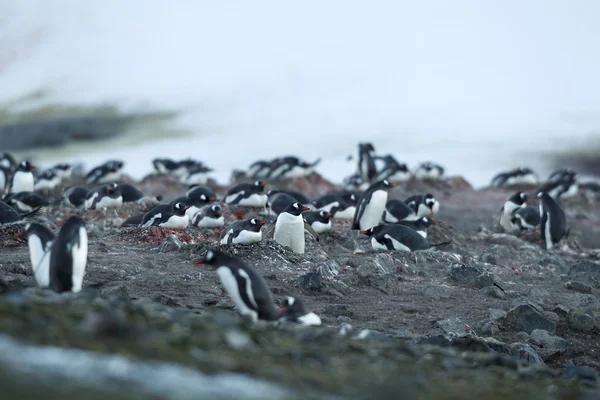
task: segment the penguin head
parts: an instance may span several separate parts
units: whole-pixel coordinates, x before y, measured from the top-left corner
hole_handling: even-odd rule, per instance
[[[371,142],[367,142],[365,143],[359,143],[359,150],[362,152],[375,152],[374,147]]]
[[[210,207],[212,211],[214,216],[217,217],[221,217],[222,213],[222,207],[219,205],[215,204]]]
[[[18,169],[22,171],[30,172],[36,169],[36,167],[28,161],[22,161],[19,165]]]
[[[287,296],[283,301],[278,311],[281,315],[287,319],[294,320],[297,318],[307,314],[309,311],[301,300],[297,298],[291,296]]]
[[[211,250],[209,249],[202,258],[193,263],[197,266],[204,264],[214,266],[221,266],[217,264],[221,264],[224,263],[228,257],[225,253],[217,250]]]
[[[381,187],[385,189],[393,188],[398,186],[398,184],[390,182],[388,180],[384,180],[380,182]]]
[[[262,220],[256,218],[252,218],[252,219],[247,220],[246,227],[246,229],[252,231],[256,232],[260,231],[261,227],[266,224],[266,222]]]
[[[423,198],[423,203],[430,209],[435,205],[436,201],[435,197],[430,193],[427,193]]]
[[[287,213],[288,213],[295,216],[299,216],[301,215],[303,211],[308,211],[311,209],[307,207],[306,207],[301,204],[297,202],[291,204],[282,212]]]
[[[46,180],[51,180],[55,178],[57,176],[55,171],[51,169],[47,169],[49,170],[45,170],[40,176],[39,179]]]
[[[173,205],[173,210],[175,215],[179,216],[183,216],[189,207],[189,206],[182,202],[178,202]]]
[[[543,199],[549,195],[545,192],[539,192],[536,197],[541,200],[542,199]]]
[[[318,212],[318,213],[321,218],[322,221],[326,223],[328,223],[333,214],[332,213],[322,210]]]
[[[264,182],[260,181],[256,181],[253,183],[253,187],[259,192],[263,192],[266,185]]]
[[[116,183],[113,183],[106,185],[105,190],[106,193],[109,197],[114,198],[119,198],[117,197],[121,196],[120,191],[120,189]]]
[[[527,195],[523,192],[516,192],[507,200],[519,206],[523,205],[528,203],[527,199]]]
[[[61,163],[59,164],[58,164],[53,167],[54,169],[58,169],[62,171],[68,171],[72,169],[72,167],[70,164],[66,163]]]
[[[438,222],[437,220],[426,217],[424,217],[415,221],[416,228],[417,227],[426,229],[433,224],[437,224]]]

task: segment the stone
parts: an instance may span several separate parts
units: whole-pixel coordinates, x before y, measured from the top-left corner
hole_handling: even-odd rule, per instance
[[[592,295],[585,295],[581,300],[579,306],[583,308],[589,309],[593,312],[596,313],[600,313],[600,301],[596,296]]]
[[[600,287],[600,264],[587,261],[580,261],[573,264],[569,270],[568,275],[572,278],[576,278],[580,281],[596,287]]]
[[[506,295],[504,291],[502,291],[499,287],[495,286],[488,286],[482,289],[484,293],[493,298],[500,299],[506,299]]]
[[[573,329],[579,331],[585,332],[589,332],[593,330],[597,325],[594,313],[590,310],[588,310],[581,308],[575,308],[570,310],[567,317],[569,326]]]
[[[514,344],[509,347],[511,355],[516,359],[520,361],[523,361],[528,364],[544,364],[544,362],[540,355],[528,344]]]
[[[98,338],[101,337],[114,337],[125,336],[129,333],[129,329],[127,325],[127,318],[120,312],[109,310],[104,311],[90,311],[85,314],[79,326],[80,331],[87,335]]]
[[[440,328],[445,334],[456,335],[460,335],[458,336],[469,334],[475,334],[475,333],[470,326],[464,323],[461,319],[457,318],[452,318],[448,319],[442,320],[436,322],[436,327]]]
[[[113,297],[121,299],[129,299],[130,297],[126,286],[124,285],[119,285],[110,287],[101,290],[101,295],[105,298],[109,298]]]
[[[450,299],[455,290],[454,288],[448,286],[442,285],[438,286],[437,284],[433,286],[429,286],[424,289],[423,294],[425,298],[436,300],[445,299]]]
[[[569,310],[568,308],[562,305],[558,305],[554,307],[552,311],[556,314],[557,314],[560,319],[566,319],[568,314]]]
[[[180,241],[178,237],[174,235],[169,235],[159,246],[159,252],[167,252],[178,251],[183,246],[183,242]]]
[[[494,280],[492,276],[476,267],[463,264],[452,264],[448,273],[451,280],[467,286],[478,288],[482,288],[494,285]]]
[[[545,304],[553,301],[554,297],[549,291],[545,289],[540,287],[534,286],[529,291],[527,295],[528,298],[536,302],[541,304]]]
[[[536,329],[543,329],[549,332],[554,333],[556,330],[556,323],[552,321],[541,312],[531,305],[519,305],[508,312],[505,320],[515,329],[526,332],[529,334]]]
[[[540,329],[537,329],[532,332],[530,336],[530,340],[535,344],[541,347],[549,349],[559,349],[563,350],[567,348],[568,344],[568,341],[561,337],[555,336],[544,330]]]
[[[579,379],[595,383],[599,380],[599,373],[594,369],[590,367],[577,365],[567,366],[563,371],[563,376],[567,378]]]
[[[303,275],[298,278],[298,283],[301,288],[305,290],[319,291],[323,289],[325,285],[321,272],[318,270],[316,271],[309,272]]]
[[[171,307],[179,307],[182,305],[181,304],[171,297],[163,294],[160,294],[153,297],[153,300],[161,304]]]
[[[582,282],[576,281],[568,281],[566,284],[566,288],[574,291],[587,294],[591,294],[592,292],[592,287],[589,285]]]
[[[252,340],[249,335],[238,330],[229,330],[224,333],[224,338],[229,347],[236,350],[246,350],[257,346],[255,344]]]
[[[516,339],[521,342],[526,342],[530,339],[530,335],[528,333],[521,331],[519,332],[517,332],[517,334],[515,336]]]
[[[340,324],[344,323],[351,324],[353,319],[347,316],[345,316],[341,315],[336,318],[336,322]]]

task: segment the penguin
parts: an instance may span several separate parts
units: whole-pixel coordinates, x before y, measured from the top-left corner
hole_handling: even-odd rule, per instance
[[[125,203],[133,202],[137,202],[141,201],[144,197],[143,193],[138,189],[134,186],[126,183],[122,183],[117,185],[122,198],[122,202]]]
[[[540,187],[538,191],[548,193],[553,199],[557,200],[561,198],[568,198],[576,196],[579,192],[579,183],[577,174],[571,170],[560,170],[554,172],[550,177],[549,181]]]
[[[427,229],[433,224],[437,224],[438,221],[427,217],[423,217],[416,220],[402,220],[398,222],[398,224],[409,227],[419,233],[423,238],[427,239]]]
[[[201,210],[204,206],[213,202],[215,198],[206,198],[203,194],[199,197],[191,198],[186,196],[182,196],[175,199],[170,202],[171,206],[177,203],[182,203],[186,205],[187,209],[186,213],[191,222],[195,217]]]
[[[418,195],[412,196],[405,200],[406,204],[413,209],[419,218],[427,216],[428,217],[432,217],[438,214],[439,210],[439,203],[431,193],[428,193],[424,195]]]
[[[34,191],[50,191],[54,189],[61,184],[61,179],[58,175],[54,169],[48,169],[41,174],[37,179],[34,184]]]
[[[250,165],[247,175],[252,178],[257,179],[267,178],[271,172],[271,162],[264,160],[257,160]]]
[[[561,239],[568,235],[569,230],[567,226],[565,213],[558,203],[546,192],[539,192],[537,196],[539,203],[540,225],[540,232],[542,239],[545,243],[547,251],[549,250],[555,245],[559,243]]]
[[[62,181],[70,179],[72,174],[72,165],[68,163],[59,163],[61,164],[57,164],[50,168],[50,170],[54,172],[57,177]]]
[[[1,154],[0,159],[0,167],[7,169],[10,171],[14,170],[17,166],[17,163],[15,159],[10,153],[5,152]]]
[[[274,191],[269,191],[268,199],[266,207],[270,212],[272,214],[276,216],[282,212],[291,204],[297,202],[296,198],[289,194],[284,192]]]
[[[513,217],[516,211],[524,205],[528,205],[528,200],[525,193],[520,191],[515,193],[506,201],[501,209],[500,224],[506,232],[512,232],[519,228],[513,222]]]
[[[354,217],[352,229],[356,230],[358,229],[365,230],[378,225],[385,210],[388,197],[388,190],[398,185],[394,183],[391,183],[386,180],[373,183],[362,196],[358,203],[355,215]]]
[[[27,161],[22,161],[17,168],[10,179],[8,188],[7,193],[32,192],[34,191],[34,178],[33,171],[36,167]]]
[[[273,239],[282,246],[288,247],[293,251],[297,253],[304,253],[305,247],[305,243],[304,232],[306,224],[302,216],[302,211],[309,211],[310,209],[297,202],[289,205],[283,212],[279,214],[275,223],[275,227]]]
[[[369,183],[364,180],[360,174],[356,173],[343,179],[343,183],[345,190],[350,191],[363,191],[369,188]]]
[[[40,287],[48,287],[50,284],[50,258],[52,245],[55,239],[55,234],[49,229],[43,225],[36,223],[31,223],[26,225],[25,230],[27,237],[31,263],[33,272],[37,282]]]
[[[181,164],[170,159],[162,158],[152,159],[152,164],[157,173],[163,175],[177,175],[182,176],[187,170],[185,166]]]
[[[19,214],[16,209],[4,202],[0,200],[0,225],[8,224],[18,222],[28,218],[36,216],[39,212],[41,208],[34,209],[33,211],[25,214]]]
[[[326,232],[332,230],[332,224],[331,220],[332,214],[328,212],[324,211],[303,211],[302,215],[304,222],[311,226],[314,231],[318,234]]]
[[[325,195],[314,200],[311,203],[315,210],[328,212],[332,214],[334,219],[353,219],[356,211],[356,196],[352,193],[348,193],[346,194],[331,194]]]
[[[34,192],[18,192],[20,193],[10,194],[6,195],[3,201],[12,206],[20,213],[29,213],[36,209],[38,209],[49,205],[50,203],[46,198]]]
[[[5,191],[10,180],[12,172],[12,170],[3,166],[0,166],[0,191]]]
[[[432,162],[422,162],[416,169],[414,173],[415,177],[421,179],[437,179],[442,177],[445,171],[445,169],[441,166]]]
[[[61,228],[52,245],[50,257],[50,263],[49,267],[50,273],[50,288],[56,292],[60,293],[69,291],[75,293],[81,291],[87,261],[88,245],[88,238],[85,223],[79,216],[71,216]]]
[[[188,208],[184,203],[179,202],[174,204],[165,204],[157,206],[152,209],[145,214],[139,227],[150,227],[155,226],[172,229],[184,229],[188,227],[189,223],[189,218],[186,212]]]
[[[518,167],[513,170],[499,173],[493,178],[491,182],[491,186],[497,187],[501,187],[522,184],[530,184],[534,185],[538,183],[539,179],[532,169],[525,167]]]
[[[185,195],[191,199],[197,198],[207,204],[213,201],[217,200],[217,197],[213,190],[206,186],[196,185],[191,185]]]
[[[267,196],[269,197],[275,194],[280,193],[285,193],[291,196],[298,202],[304,205],[308,205],[310,204],[310,200],[303,194],[297,191],[291,190],[270,190],[267,192]]]
[[[237,244],[248,245],[260,242],[262,239],[262,234],[261,227],[266,224],[266,222],[256,218],[239,221],[234,222],[221,232],[219,244],[223,245],[230,244]]]
[[[107,208],[118,208],[122,206],[123,202],[123,198],[121,194],[119,185],[115,183],[111,183],[106,185],[102,185],[94,188],[89,191],[85,201],[85,208],[92,210]]]
[[[322,324],[320,317],[313,312],[308,310],[303,302],[300,298],[288,296],[284,300],[279,310],[280,319],[286,320],[288,321],[310,326],[318,326]]]
[[[279,316],[275,309],[272,293],[263,277],[252,268],[239,259],[230,256],[223,252],[216,250],[208,250],[202,259],[195,262],[195,265],[209,265],[215,269],[224,288],[234,303],[237,309],[241,315],[248,317],[254,322],[260,319],[270,321],[276,320]]]
[[[71,206],[77,208],[82,208],[85,206],[86,200],[90,191],[84,187],[72,187],[67,189],[64,194],[63,199],[63,203],[68,206]]]
[[[548,181],[560,181],[566,178],[573,177],[574,177],[578,174],[572,169],[568,168],[564,169],[560,169],[553,171],[550,175],[548,179]]]
[[[199,212],[195,214],[194,218],[191,220],[193,225],[199,228],[219,228],[224,226],[224,217],[222,213],[222,207],[217,204],[209,204],[202,207]]]
[[[301,178],[308,175],[314,171],[314,167],[321,161],[319,159],[312,163],[300,160],[299,158],[291,156],[280,158],[276,167],[272,170],[268,176],[271,179],[292,179]]]
[[[514,228],[522,231],[529,230],[533,230],[538,228],[540,223],[540,214],[538,208],[532,206],[518,207],[513,214],[511,221]]]
[[[191,185],[206,185],[208,181],[208,173],[213,171],[213,169],[202,164],[194,167],[188,170],[187,173],[182,180],[184,184]]]
[[[110,160],[92,169],[86,176],[86,183],[107,183],[117,181],[121,178],[121,171],[123,167],[124,162],[120,160]]]
[[[357,167],[357,174],[361,177],[363,182],[368,183],[372,182],[376,177],[377,173],[377,169],[375,163],[374,154],[375,150],[372,143],[359,143],[358,146]]]
[[[413,208],[409,206],[404,202],[400,200],[395,199],[391,199],[386,202],[386,206],[382,218],[382,220],[389,223],[397,223],[400,221],[415,221],[419,218]]]
[[[403,163],[399,163],[392,155],[387,155],[382,157],[378,156],[374,156],[375,160],[381,160],[383,163],[383,167],[379,171],[375,179],[376,180],[387,180],[395,183],[408,181],[411,176],[409,171],[407,165]]]
[[[427,250],[434,247],[449,244],[450,241],[437,244],[432,244],[421,235],[409,227],[398,224],[393,224],[389,225],[379,225],[365,230],[361,230],[361,234],[371,237],[371,245],[374,250],[398,250],[412,252],[410,251]]]
[[[263,193],[266,184],[260,181],[256,181],[253,183],[243,183],[235,186],[229,190],[225,197],[224,202],[227,204],[257,208],[265,208],[267,201],[267,195]]]
[[[139,227],[141,224],[145,213],[141,213],[128,217],[121,225],[121,227]]]

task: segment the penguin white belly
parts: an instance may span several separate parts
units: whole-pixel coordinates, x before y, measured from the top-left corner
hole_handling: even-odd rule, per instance
[[[322,324],[322,322],[319,316],[312,312],[310,312],[306,314],[297,318],[297,321],[305,325],[310,326],[318,326]]]
[[[410,178],[410,173],[408,172],[398,171],[388,176],[387,180],[393,183],[402,182],[408,181]]]
[[[546,249],[549,250],[553,247],[551,232],[551,228],[550,223],[551,225],[550,213],[546,213],[546,219],[544,236],[545,238]]]
[[[538,180],[536,176],[533,174],[527,174],[520,177],[520,183],[525,184],[531,184],[533,185],[538,184]]]
[[[241,200],[237,203],[241,206],[254,207],[258,208],[261,207],[265,207],[265,206],[267,202],[267,195],[265,194],[254,193],[248,197]]]
[[[435,201],[433,207],[431,209],[431,216],[435,216],[439,213],[440,203],[437,201]]]
[[[391,241],[393,246],[395,250],[405,251],[410,252],[411,250],[410,248],[405,245],[388,234],[387,234],[383,237]]]
[[[118,172],[110,172],[107,174],[101,177],[98,182],[101,183],[111,183],[119,180],[121,176],[121,171],[116,171]]]
[[[116,198],[112,198],[108,196],[105,196],[99,200],[96,204],[95,207],[96,209],[111,208],[118,208],[122,206],[123,200],[122,196],[120,196]]]
[[[45,249],[40,238],[36,235],[29,235],[28,240],[28,245],[30,253],[30,258],[33,272],[37,282],[40,287],[47,287],[49,284],[49,272],[50,254],[51,244],[47,244]]]
[[[15,205],[18,210],[23,213],[28,213],[32,211],[33,211],[33,207],[30,206],[18,200],[14,200]]]
[[[221,246],[222,245],[226,245],[228,242],[229,236],[233,234],[233,229],[229,229],[225,235],[224,235],[220,241]]]
[[[151,227],[155,220],[158,219],[162,218],[162,213],[157,213],[150,218],[141,226],[144,227]]]
[[[95,192],[87,199],[86,199],[84,204],[86,209],[90,209],[93,205],[94,201],[99,195],[99,193]]]
[[[224,217],[222,216],[218,218],[211,218],[207,217],[201,218],[203,219],[199,221],[196,226],[200,228],[212,228],[223,227],[224,225]]]
[[[432,213],[430,208],[426,205],[422,203],[418,205],[418,209],[417,216],[419,218],[425,217],[429,217],[432,216]]]
[[[509,215],[508,215],[504,212],[503,212],[500,218],[500,224],[506,232],[511,232],[515,230],[515,228],[511,220],[513,216]]]
[[[578,184],[572,184],[565,193],[563,193],[562,197],[564,198],[568,198],[576,196],[579,192],[579,188]]]
[[[355,206],[352,206],[348,207],[344,210],[339,211],[334,214],[333,218],[340,219],[352,220],[353,219],[356,212],[356,208]]]
[[[330,221],[326,224],[319,221],[315,221],[311,226],[315,232],[319,234],[320,233],[326,232],[331,230],[331,221]]]
[[[4,190],[6,187],[7,180],[6,179],[5,173],[2,171],[0,171],[0,190]]]
[[[371,244],[373,249],[376,250],[388,250],[387,246],[378,242],[376,239],[377,238],[371,238]]]
[[[206,173],[195,173],[187,176],[186,180],[185,178],[185,183],[188,185],[194,185],[192,184],[201,185],[206,185],[208,181],[208,177]]]
[[[240,289],[238,286],[238,282],[229,267],[225,266],[219,266],[216,271],[224,288],[236,306],[239,312],[243,315],[250,315],[255,322],[258,318],[258,313],[250,308],[248,306],[243,300],[240,293]],[[251,283],[249,279],[246,279],[246,291],[251,299]],[[250,290],[248,294],[248,289]]]
[[[189,223],[189,219],[187,215],[180,216],[174,215],[172,215],[167,221],[160,224],[160,226],[164,228],[175,229],[184,229],[188,227]]]
[[[186,210],[186,214],[191,222],[192,221],[193,221],[196,216],[201,210],[201,208],[199,208],[196,206],[192,205]]]
[[[26,192],[30,192],[34,191],[34,178],[32,173],[28,172],[17,171],[14,175],[12,187],[11,192],[13,193]]]
[[[87,260],[88,246],[88,240],[86,228],[82,227],[79,230],[79,243],[74,246],[71,250],[72,258],[72,292],[76,293],[80,291],[82,287],[82,282],[84,277]]]
[[[278,218],[275,225],[274,240],[283,246],[289,247],[293,251],[297,253],[304,253],[305,248],[304,227],[304,222],[302,216],[294,216],[288,213],[281,213]]]
[[[422,237],[426,239],[427,237],[427,231],[419,230],[416,232],[419,233]]]
[[[292,169],[286,172],[281,176],[288,179],[291,179],[300,178],[309,174],[311,169],[309,168],[303,168],[300,166],[294,166]]]
[[[383,214],[383,219],[385,222],[392,223],[397,223],[398,221],[398,219],[389,212],[386,209]]]
[[[39,190],[51,190],[53,189],[60,184],[60,178],[57,177],[50,180],[41,180],[35,183],[34,188],[34,190],[38,191]]]
[[[339,202],[336,201],[336,202],[331,203],[321,207],[316,210],[321,211],[331,212],[331,209],[334,207],[339,207]]]
[[[241,244],[246,245],[256,243],[262,241],[262,231],[256,232],[246,230],[242,230],[236,237],[232,239],[232,244]]]
[[[359,223],[361,230],[366,230],[378,225],[382,219],[383,211],[384,211],[388,196],[387,192],[383,190],[376,190],[372,195],[369,202],[364,209],[363,214],[360,218]]]

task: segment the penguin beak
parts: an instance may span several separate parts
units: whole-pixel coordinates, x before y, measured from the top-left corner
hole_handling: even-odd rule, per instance
[[[186,206],[184,209],[184,211],[188,211],[186,210],[190,209],[190,206]]]
[[[195,264],[193,265],[198,266],[203,264],[203,261],[201,260],[199,260],[193,263]]]
[[[528,205],[531,204],[527,201],[525,201],[524,204]]]
[[[260,225],[265,225],[266,223],[266,221],[262,221],[261,220]]]
[[[396,183],[391,183],[390,186],[392,188],[396,187],[399,185]]]
[[[37,169],[36,168],[36,166],[34,165],[30,165],[30,168],[33,170]]]
[[[326,217],[330,218],[334,215],[332,213],[326,213]]]
[[[308,211],[311,209],[307,207],[303,207],[302,211],[303,210],[304,211]]]
[[[209,197],[210,202],[211,201],[215,201],[216,199],[216,197]]]
[[[280,307],[282,308],[279,308],[278,312],[281,313],[285,312],[286,308],[285,310],[285,307]]]
[[[24,236],[23,232],[21,232],[16,235],[16,239],[20,240],[23,239]]]
[[[361,234],[366,235],[370,232],[367,231],[360,231]]]
[[[432,219],[432,224],[438,224],[439,221],[434,219],[433,221]]]

